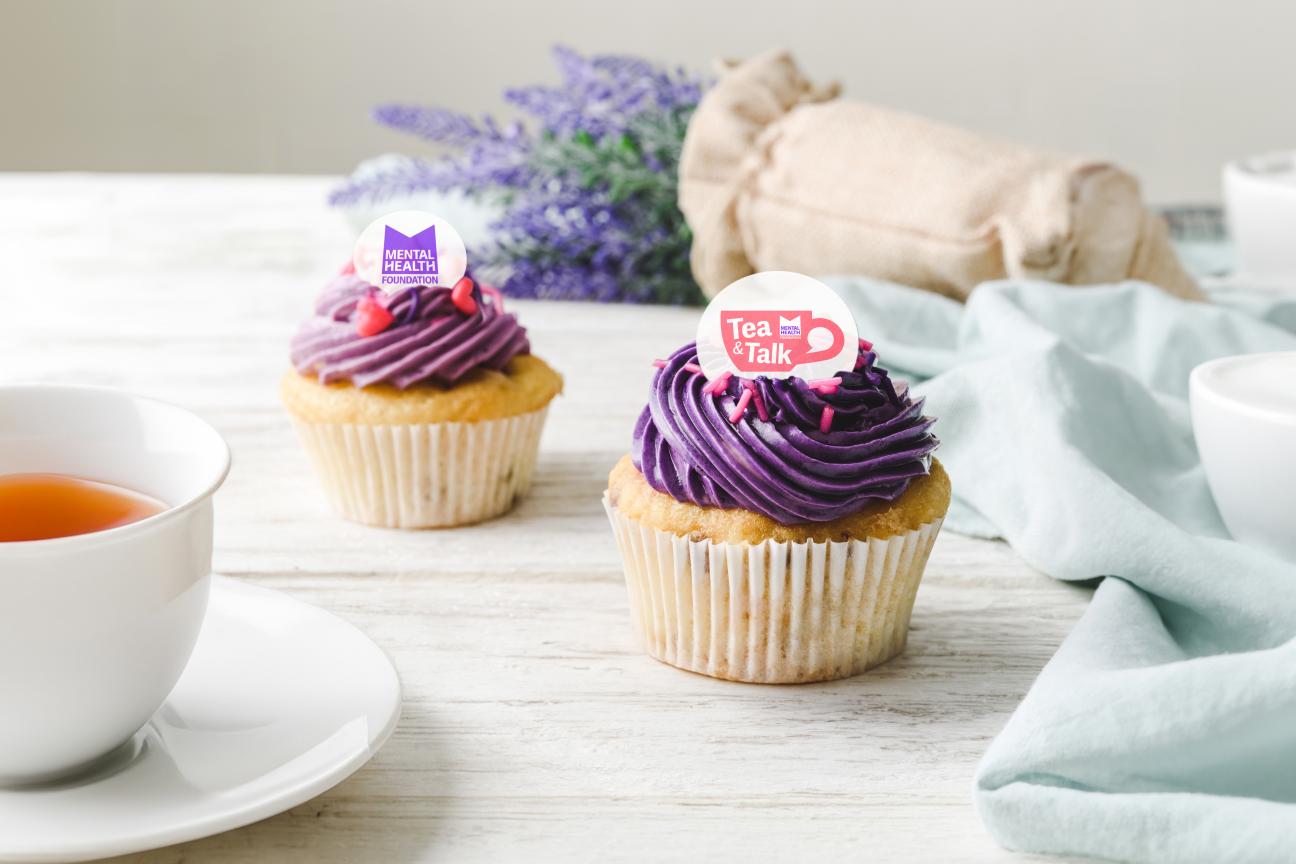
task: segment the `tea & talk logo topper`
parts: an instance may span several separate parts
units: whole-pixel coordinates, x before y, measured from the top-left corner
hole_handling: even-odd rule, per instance
[[[449,222],[434,214],[416,210],[403,210],[387,214],[371,222],[361,233],[354,246],[353,261],[357,276],[389,294],[394,294],[417,285],[452,287],[464,276],[467,268],[466,250],[461,236]]]
[[[711,301],[704,312],[697,330],[698,361],[706,378],[714,380],[726,372],[745,379],[760,375],[773,378],[799,377],[806,380],[827,379],[841,370],[854,370],[859,346],[857,325],[846,303],[830,287],[811,277],[790,271],[767,271],[746,276],[730,284]]]

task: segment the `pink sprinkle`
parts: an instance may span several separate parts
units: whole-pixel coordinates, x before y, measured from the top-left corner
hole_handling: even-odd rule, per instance
[[[730,372],[726,371],[718,377],[704,385],[702,392],[709,395],[717,395],[727,387],[729,381],[732,376]]]
[[[822,413],[819,428],[822,433],[828,433],[834,416],[834,409],[830,406],[825,406]]]
[[[477,304],[472,295],[474,284],[470,277],[464,276],[451,288],[451,300],[458,310],[466,315],[474,315],[477,311]]]
[[[504,312],[504,302],[502,293],[496,287],[487,285],[480,282],[478,286],[482,293],[492,298],[492,305],[500,312]]]
[[[859,342],[860,351],[867,353],[873,351],[873,343],[860,337]],[[866,358],[861,356],[857,358],[854,368],[856,370],[860,369],[865,364]]]
[[[748,405],[752,401],[754,391],[751,389],[745,389],[738,401],[734,410],[729,416],[729,421],[736,425],[742,418]]]
[[[683,370],[697,374],[700,374],[702,371],[701,367],[694,363],[687,363],[683,365]]]
[[[653,359],[653,366],[659,369],[666,367],[667,363],[664,359]]]
[[[807,382],[807,386],[811,389],[823,395],[831,395],[837,392],[839,386],[842,382],[841,377],[834,377],[828,379],[814,380]]]
[[[753,396],[758,416],[763,422],[768,422],[770,418],[764,402],[763,397],[753,381],[747,380],[743,380],[743,385],[747,390]]]

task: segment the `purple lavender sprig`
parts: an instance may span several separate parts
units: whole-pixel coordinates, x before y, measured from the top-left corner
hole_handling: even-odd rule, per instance
[[[687,123],[703,92],[703,81],[681,69],[667,70],[639,58],[608,55],[585,57],[560,46],[553,51],[561,76],[560,85],[513,88],[504,94],[531,122],[500,125],[488,116],[480,120],[444,109],[389,105],[376,109],[378,122],[458,151],[438,161],[413,160],[341,186],[330,198],[335,205],[378,200],[426,190],[455,190],[500,204],[504,214],[491,225],[493,240],[488,249],[474,250],[474,260],[489,277],[502,279],[501,289],[514,296],[697,304],[703,298],[689,271],[688,258],[692,237],[677,204],[678,161]]]

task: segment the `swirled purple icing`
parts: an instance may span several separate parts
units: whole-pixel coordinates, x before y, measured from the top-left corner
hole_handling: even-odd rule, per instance
[[[466,315],[453,304],[449,288],[420,286],[385,299],[387,308],[395,318],[392,324],[380,333],[361,337],[354,322],[359,301],[375,289],[354,275],[343,275],[330,282],[316,302],[313,315],[301,325],[291,342],[291,362],[301,374],[317,376],[322,384],[346,380],[359,387],[383,382],[401,389],[424,384],[454,384],[476,368],[501,369],[514,357],[530,351],[525,329],[495,302],[484,302],[479,289],[474,288],[475,312]]]
[[[696,346],[691,343],[677,350],[656,374],[648,403],[635,426],[632,453],[633,462],[653,488],[680,501],[711,507],[748,509],[784,524],[828,521],[858,512],[871,502],[896,500],[914,478],[927,474],[938,439],[929,431],[935,419],[922,415],[923,400],[912,401],[904,382],[893,383],[871,350],[861,350],[856,370],[838,372],[841,382],[834,392],[823,392],[799,378],[776,379],[760,376],[753,381],[769,420],[762,420],[750,406],[735,423],[730,420],[746,385],[734,378],[718,396],[704,394],[705,376],[684,367],[697,363]],[[825,406],[833,408],[829,431],[819,431]]]

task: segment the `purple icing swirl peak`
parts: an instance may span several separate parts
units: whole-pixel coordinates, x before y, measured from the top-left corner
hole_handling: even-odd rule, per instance
[[[750,406],[735,424],[729,420],[746,386],[735,377],[718,396],[704,394],[705,377],[683,367],[697,362],[695,343],[678,349],[655,375],[649,401],[635,426],[632,459],[654,490],[700,506],[748,509],[784,524],[828,521],[856,513],[871,503],[898,499],[914,478],[927,474],[938,440],[929,430],[935,419],[923,416],[923,400],[911,401],[905,383],[893,384],[886,370],[875,365],[876,354],[861,350],[856,370],[839,372],[841,383],[835,392],[821,392],[798,378],[774,379],[762,376],[753,379],[770,419],[764,422]],[[825,405],[833,408],[831,430],[822,433],[819,427]]]
[[[395,320],[386,330],[369,337],[358,335],[354,319],[359,301],[375,289],[352,274],[335,278],[317,299],[313,316],[303,323],[291,342],[291,362],[301,374],[318,376],[322,384],[346,380],[359,387],[383,383],[402,389],[425,384],[453,384],[478,368],[501,370],[511,359],[530,350],[526,332],[514,315],[503,312],[494,302],[485,302],[478,288],[473,290],[477,311],[467,316],[454,306],[449,288],[420,286],[387,298],[387,308]]]

